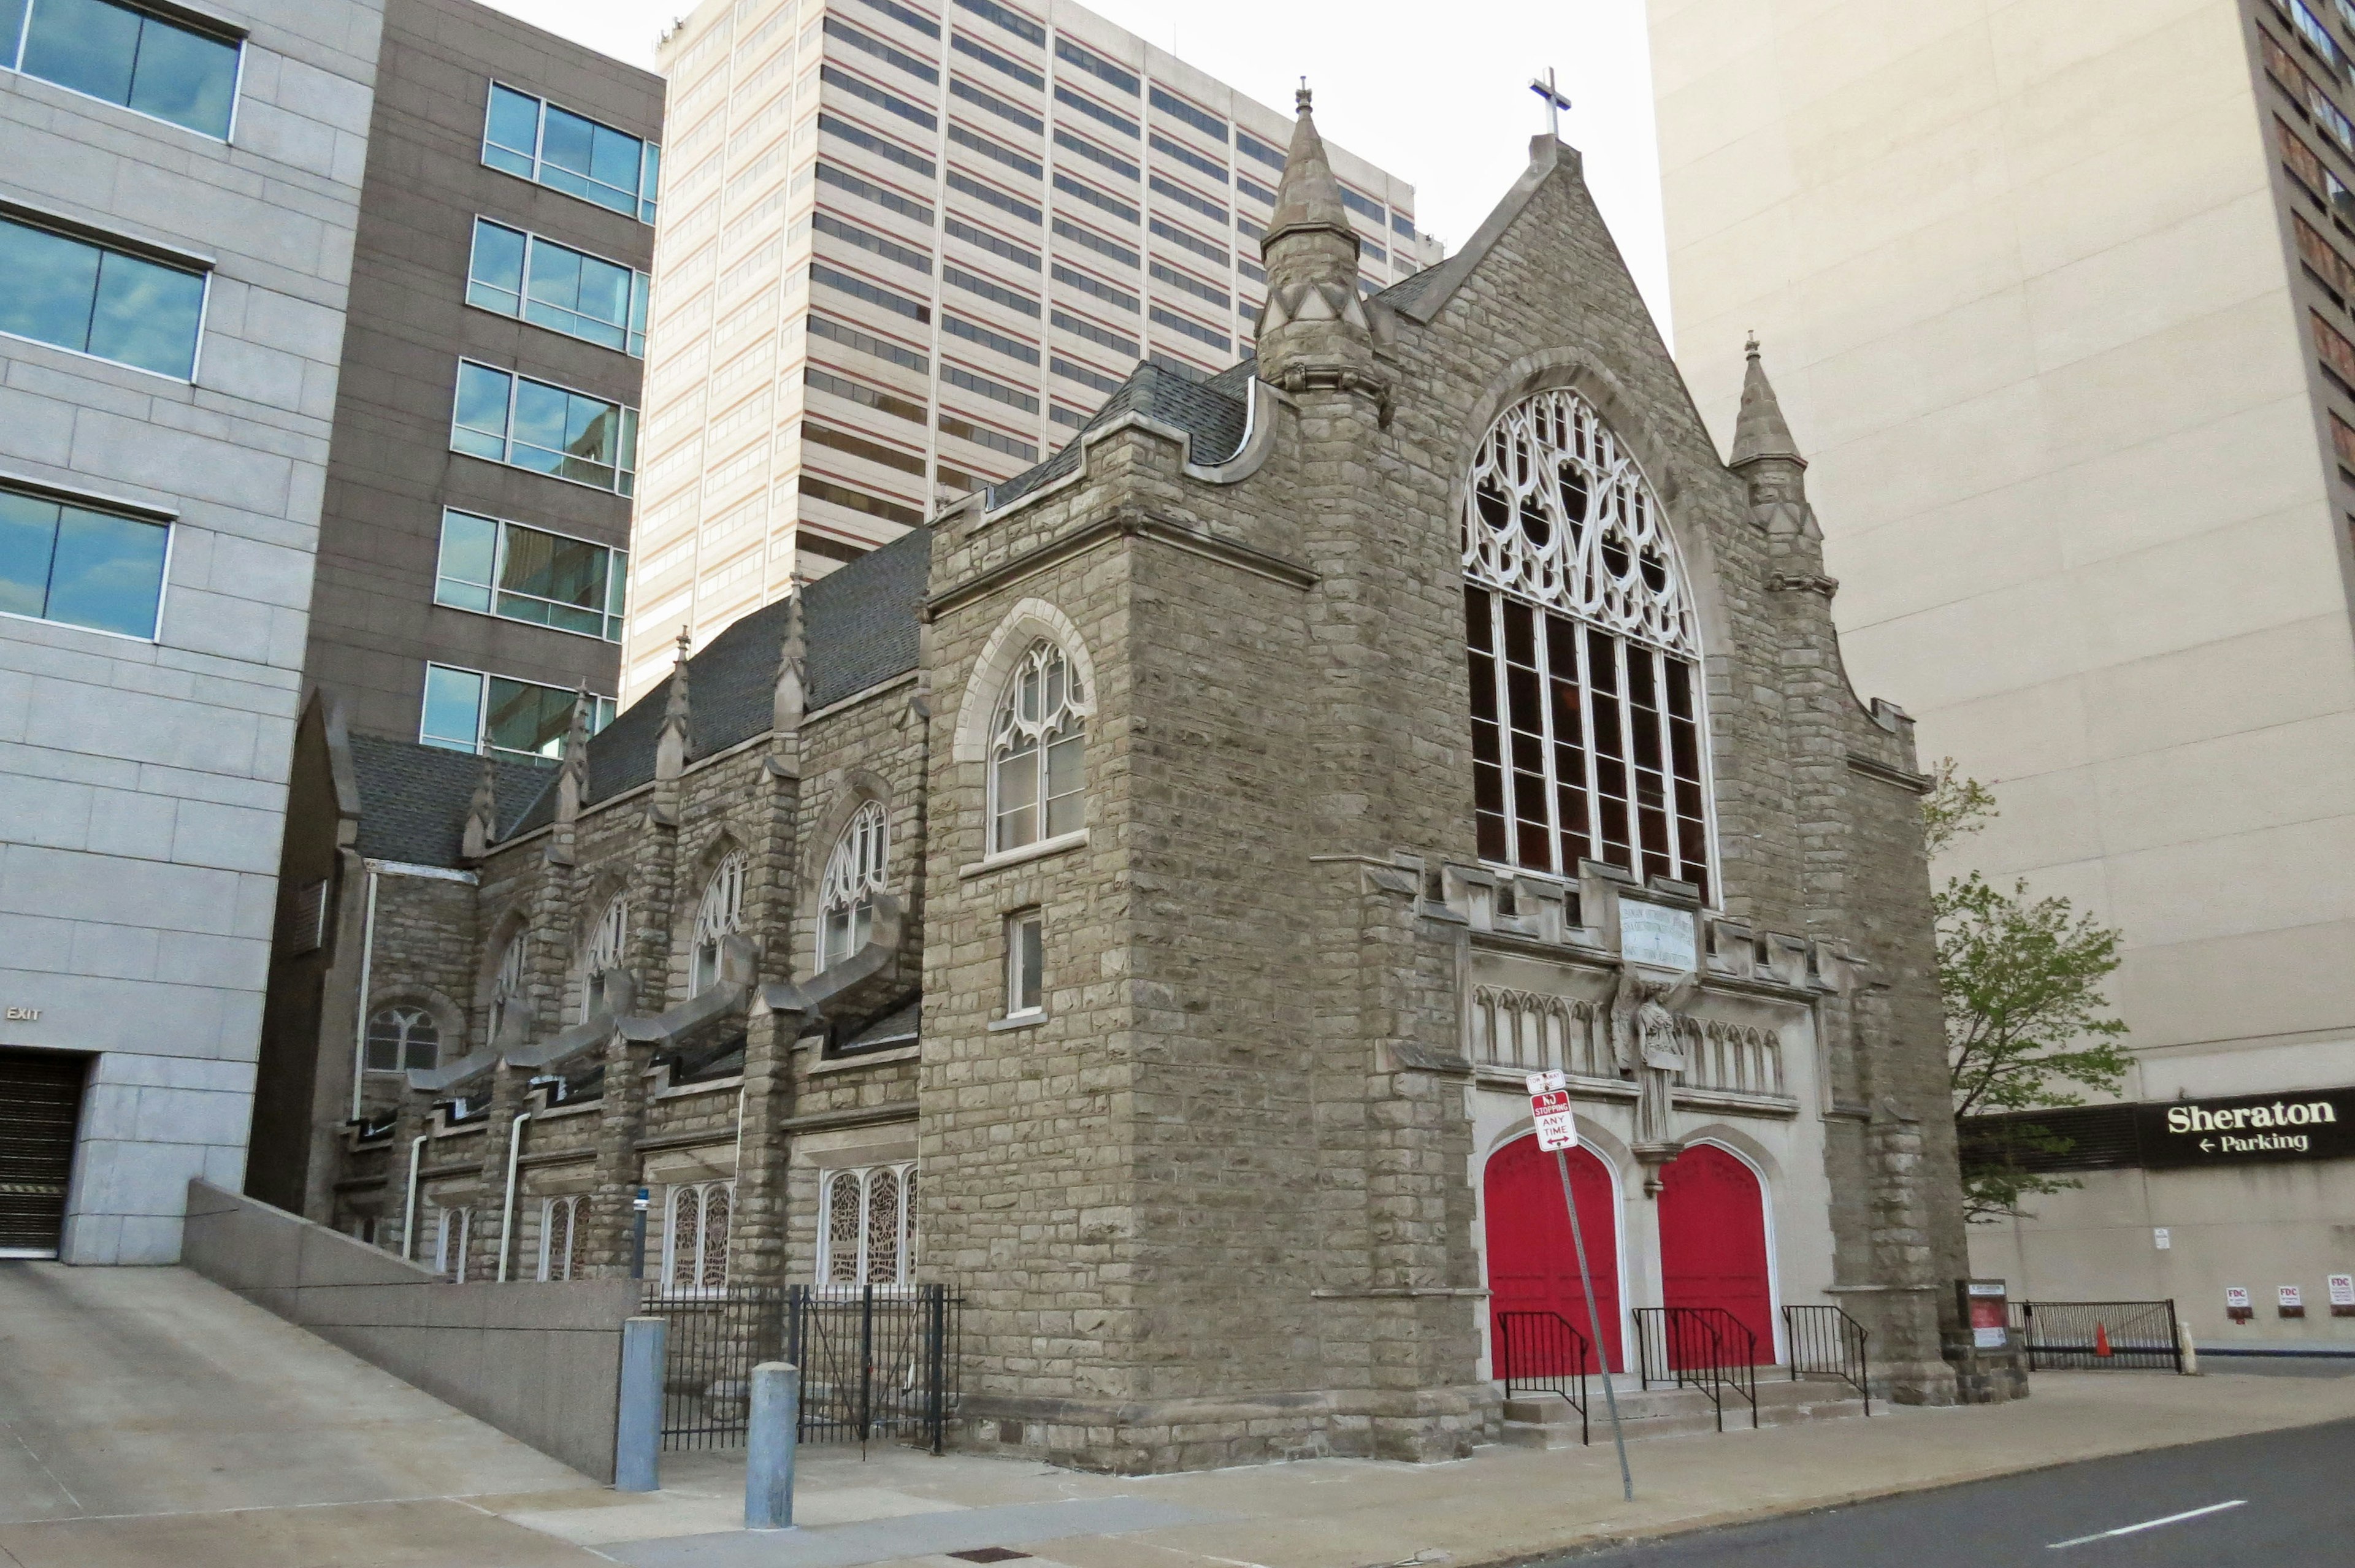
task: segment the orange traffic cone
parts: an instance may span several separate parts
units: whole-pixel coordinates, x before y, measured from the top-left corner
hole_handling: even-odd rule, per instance
[[[2098,1321],[2094,1339],[2094,1354],[2099,1358],[2109,1358],[2114,1354],[2106,1331],[2106,1325]]]

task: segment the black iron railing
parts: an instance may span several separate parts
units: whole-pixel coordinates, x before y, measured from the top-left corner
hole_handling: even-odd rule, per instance
[[[663,1447],[672,1451],[740,1446],[745,1442],[751,1368],[764,1361],[785,1360],[801,1369],[800,1442],[810,1443],[893,1441],[943,1452],[946,1424],[955,1415],[961,1299],[935,1285],[733,1287],[693,1293],[650,1291],[643,1310],[666,1321]]]
[[[1853,1386],[1863,1399],[1865,1416],[1870,1416],[1869,1333],[1862,1325],[1836,1305],[1787,1306],[1783,1308],[1791,1379],[1796,1381],[1806,1376],[1838,1379]]]
[[[1557,1313],[1542,1310],[1501,1312],[1497,1315],[1496,1375],[1504,1381],[1507,1399],[1535,1392],[1554,1392],[1568,1402],[1581,1415],[1582,1445],[1590,1442],[1587,1400],[1587,1378],[1592,1351],[1586,1338]]]
[[[2067,1302],[2021,1302],[2014,1304],[2011,1327],[2026,1348],[2030,1370],[2182,1370],[2179,1328],[2173,1300],[2153,1301]]]
[[[1657,1383],[1700,1388],[1714,1406],[1718,1430],[1723,1431],[1725,1400],[1729,1393],[1747,1403],[1757,1427],[1756,1366],[1760,1359],[1755,1333],[1722,1307],[1650,1307],[1633,1309],[1642,1383],[1647,1390]]]

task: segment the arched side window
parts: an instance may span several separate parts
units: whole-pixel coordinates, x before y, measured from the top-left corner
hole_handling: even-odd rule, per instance
[[[542,1281],[569,1281],[573,1277],[576,1232],[581,1198],[578,1195],[548,1198],[543,1205],[538,1278]]]
[[[678,1186],[672,1189],[664,1279],[673,1292],[690,1292],[723,1288],[728,1283],[729,1244],[732,1206],[732,1181],[718,1181]]]
[[[836,1171],[821,1174],[820,1253],[815,1272],[821,1285],[855,1287],[860,1285],[905,1286],[914,1280],[914,1215],[915,1169],[911,1164]]]
[[[816,967],[822,970],[847,958],[867,942],[871,929],[874,895],[885,887],[888,857],[888,822],[882,804],[869,800],[859,807],[829,854],[821,885]]]
[[[626,895],[616,895],[606,905],[581,955],[581,1018],[583,1022],[595,1015],[604,1004],[604,971],[622,966],[626,949],[631,917]]]
[[[529,933],[527,929],[518,929],[509,938],[502,950],[492,985],[490,1010],[490,1039],[498,1040],[511,1010],[522,1000],[528,952]]]
[[[1574,876],[1582,858],[1692,882],[1712,898],[1710,795],[1697,618],[1679,555],[1648,482],[1591,404],[1572,389],[1538,392],[1500,415],[1479,446],[1472,466],[1462,523],[1478,848],[1483,859],[1563,877]]]
[[[989,853],[1001,853],[1077,831],[1083,824],[1083,760],[1086,718],[1092,710],[1091,699],[1061,648],[1043,638],[1034,644],[1013,670],[992,721],[988,768]]]
[[[731,852],[723,857],[707,884],[698,907],[690,956],[689,995],[698,995],[719,982],[720,968],[720,945],[723,938],[741,931],[747,861],[742,852]]]
[[[439,1063],[440,1030],[431,1013],[421,1006],[398,1005],[377,1009],[369,1018],[366,1037],[366,1064],[368,1072],[432,1071]]]
[[[459,1284],[467,1282],[473,1210],[466,1208],[440,1209],[437,1214],[435,1271]]]

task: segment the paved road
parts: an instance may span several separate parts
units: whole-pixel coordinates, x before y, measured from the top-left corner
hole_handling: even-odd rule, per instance
[[[1561,1559],[1547,1568],[2347,1568],[2355,1563],[2355,1422],[2342,1422],[2060,1467],[2019,1476],[1640,1546]]]

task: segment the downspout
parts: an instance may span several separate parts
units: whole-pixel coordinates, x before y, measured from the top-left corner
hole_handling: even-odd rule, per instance
[[[406,1200],[401,1255],[404,1261],[413,1262],[414,1222],[419,1194],[420,1174],[422,1151],[430,1138],[431,1134],[421,1134],[413,1139],[406,1191]]]
[[[496,1278],[502,1284],[508,1280],[517,1189],[521,1132],[524,1125],[530,1118],[532,1112],[527,1109],[517,1115],[511,1125],[501,1228],[500,1251]]]
[[[354,1072],[351,1100],[351,1118],[357,1122],[363,1114],[362,1095],[366,1063],[366,1044],[372,969],[373,933],[377,912],[379,872],[371,866],[368,876],[354,1046]]]

